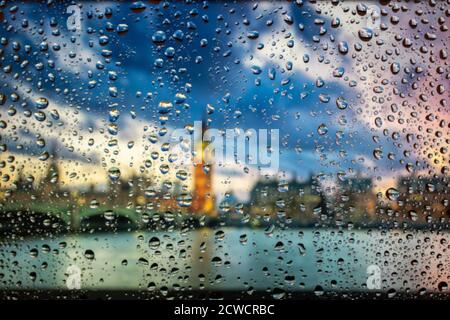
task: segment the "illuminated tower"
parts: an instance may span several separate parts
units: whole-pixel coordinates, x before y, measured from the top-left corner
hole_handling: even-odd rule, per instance
[[[214,194],[212,188],[213,168],[212,164],[207,164],[205,158],[209,155],[205,155],[205,150],[207,143],[203,142],[203,138],[199,141],[195,141],[196,145],[196,152],[200,152],[202,155],[202,159],[201,163],[196,163],[194,168],[193,185],[193,195],[192,200],[191,209],[192,213],[214,216],[216,215]],[[206,120],[202,120],[202,138],[206,128]]]

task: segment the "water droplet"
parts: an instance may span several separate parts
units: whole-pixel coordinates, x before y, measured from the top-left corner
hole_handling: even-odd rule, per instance
[[[149,241],[149,245],[150,249],[154,250],[158,249],[160,245],[160,241],[159,238],[155,237],[152,237]]]
[[[276,75],[276,71],[275,68],[269,68],[268,75],[270,80],[275,80]]]
[[[93,199],[92,201],[91,199],[89,206],[91,209],[95,209],[99,207],[100,205],[99,201],[95,199]]]
[[[253,65],[251,68],[252,73],[256,75],[257,75],[261,74],[262,70],[259,66]]]
[[[326,135],[328,132],[328,126],[327,128],[326,124],[322,124],[318,127],[317,131],[319,134],[320,135]]]
[[[348,102],[344,99],[346,98],[340,97],[339,96],[336,100],[336,105],[338,108],[338,109],[342,110],[347,109],[348,105]]]
[[[141,1],[135,1],[137,2],[133,2],[130,6],[130,9],[135,13],[140,13],[144,11],[146,9],[146,5]]]
[[[152,40],[155,44],[159,45],[163,44],[166,40],[166,33],[164,31],[158,30],[152,36]]]
[[[272,297],[277,300],[281,300],[282,299],[286,296],[286,292],[282,289],[278,288],[274,288],[272,292]]]
[[[319,285],[317,285],[314,290],[314,294],[317,296],[322,296],[324,293],[324,289]]]
[[[162,100],[159,104],[159,108],[158,112],[161,114],[166,114],[170,112],[173,106],[171,102],[163,101]]]
[[[35,100],[36,106],[39,109],[44,109],[48,107],[49,103],[48,99],[47,99],[44,97],[40,97]]]
[[[95,256],[94,251],[93,251],[89,249],[87,249],[84,254],[85,258],[89,260],[94,260]]]
[[[116,30],[119,35],[123,35],[128,32],[128,25],[123,23],[119,24],[118,23]]]
[[[398,74],[400,72],[400,68],[401,68],[399,63],[395,62],[393,63],[392,63],[390,68],[392,73],[394,74]]]
[[[382,159],[383,152],[382,151],[380,148],[376,148],[375,150],[374,148],[373,154],[375,158],[375,159],[379,160]]]
[[[257,39],[259,36],[259,32],[255,30],[253,31],[249,31],[247,34],[247,36],[248,38],[254,40],[252,39]]]
[[[389,188],[386,192],[386,196],[389,200],[394,201],[398,200],[400,194],[398,190],[394,188]]]
[[[333,75],[334,77],[338,77],[339,78],[343,76],[345,72],[345,69],[343,67],[339,67],[335,69],[334,68]]]
[[[306,246],[305,248],[304,244],[300,243],[298,245],[299,254],[302,256],[306,255]]]
[[[117,181],[120,177],[121,173],[120,169],[116,167],[113,167],[108,170],[108,174],[109,178],[113,181]]]
[[[447,292],[448,290],[448,286],[447,282],[442,281],[442,283],[441,281],[438,285],[438,290],[441,292]]]
[[[375,120],[375,125],[379,128],[381,128],[383,124],[383,122],[381,118],[380,117],[376,117]]]
[[[103,215],[106,220],[111,221],[115,219],[116,217],[115,213],[111,210],[106,210],[108,211],[105,211]]]
[[[368,41],[372,39],[373,35],[373,33],[372,29],[368,28],[363,28],[358,31],[359,38],[364,41]]]
[[[341,41],[340,43],[339,41],[338,47],[338,51],[342,54],[347,54],[349,50],[348,45],[349,44],[345,41]]]

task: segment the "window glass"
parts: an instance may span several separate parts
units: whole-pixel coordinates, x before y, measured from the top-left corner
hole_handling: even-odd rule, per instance
[[[283,300],[304,295],[335,297],[380,295],[391,298],[401,295],[436,297],[448,291],[450,257],[449,252],[449,57],[449,1],[229,1],[185,1],[92,2],[88,1],[0,1],[0,289],[3,297],[55,297],[62,292],[95,292],[106,299],[112,292],[165,299],[173,298],[264,297]]]

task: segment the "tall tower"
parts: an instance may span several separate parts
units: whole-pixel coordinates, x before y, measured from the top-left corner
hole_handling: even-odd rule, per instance
[[[208,164],[205,160],[205,149],[208,143],[204,143],[202,138],[198,141],[195,141],[196,145],[196,152],[200,152],[202,155],[202,162],[195,164],[193,180],[193,195],[192,199],[191,210],[193,213],[211,216],[216,216],[215,203],[215,199],[212,188],[213,168],[212,164]],[[207,128],[206,119],[202,119],[202,137]]]

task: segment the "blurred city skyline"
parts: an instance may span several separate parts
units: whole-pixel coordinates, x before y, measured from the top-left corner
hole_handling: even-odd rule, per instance
[[[400,55],[399,46],[412,36],[409,28],[375,31],[370,41],[362,40],[358,33],[368,18],[325,2],[310,3],[300,6],[294,3],[245,3],[240,6],[215,2],[193,8],[187,4],[147,4],[148,9],[136,14],[129,5],[102,2],[81,4],[81,29],[75,32],[67,30],[66,21],[70,14],[60,15],[64,5],[55,3],[45,7],[45,14],[38,4],[24,3],[13,15],[18,17],[2,25],[2,51],[23,55],[28,64],[20,66],[12,60],[12,55],[6,54],[3,66],[13,66],[3,74],[2,107],[15,109],[14,116],[5,116],[8,123],[2,134],[7,151],[2,154],[13,156],[22,173],[38,177],[44,170],[47,148],[57,141],[62,183],[73,186],[106,185],[105,174],[111,166],[119,168],[124,176],[130,176],[156,152],[167,160],[168,154],[161,151],[164,131],[193,124],[207,111],[211,126],[218,128],[279,128],[281,138],[280,171],[267,173],[283,177],[291,175],[305,179],[311,174],[322,174],[333,182],[337,175],[351,176],[358,172],[373,179],[375,189],[383,193],[401,177],[413,173],[427,176],[446,171],[448,159],[441,149],[444,136],[434,143],[416,146],[419,140],[435,136],[422,128],[420,122],[447,131],[449,118],[444,97],[421,84],[443,77],[439,69],[420,75],[428,61],[417,59],[416,50],[424,51],[430,41],[416,38],[413,46],[403,45]],[[257,168],[232,165],[224,169],[216,168],[215,190],[222,195],[230,189],[245,199],[259,174]],[[175,179],[176,169],[162,175],[159,169],[165,162],[154,161],[148,172],[162,179]],[[445,42],[438,32],[430,49],[445,57]],[[357,53],[369,49],[373,42],[379,42],[383,59],[375,52],[363,56]],[[48,103],[46,121],[36,108],[43,97]],[[166,114],[161,114],[158,105],[169,101],[174,107]],[[16,172],[7,172],[10,181],[2,181],[2,188],[15,179]],[[404,14],[397,23],[406,25],[410,22]],[[189,23],[170,19],[178,14]],[[388,18],[381,15],[381,29]],[[280,36],[275,39],[272,31],[276,29]],[[403,119],[409,112],[415,116]],[[41,52],[35,56],[26,52]]]

